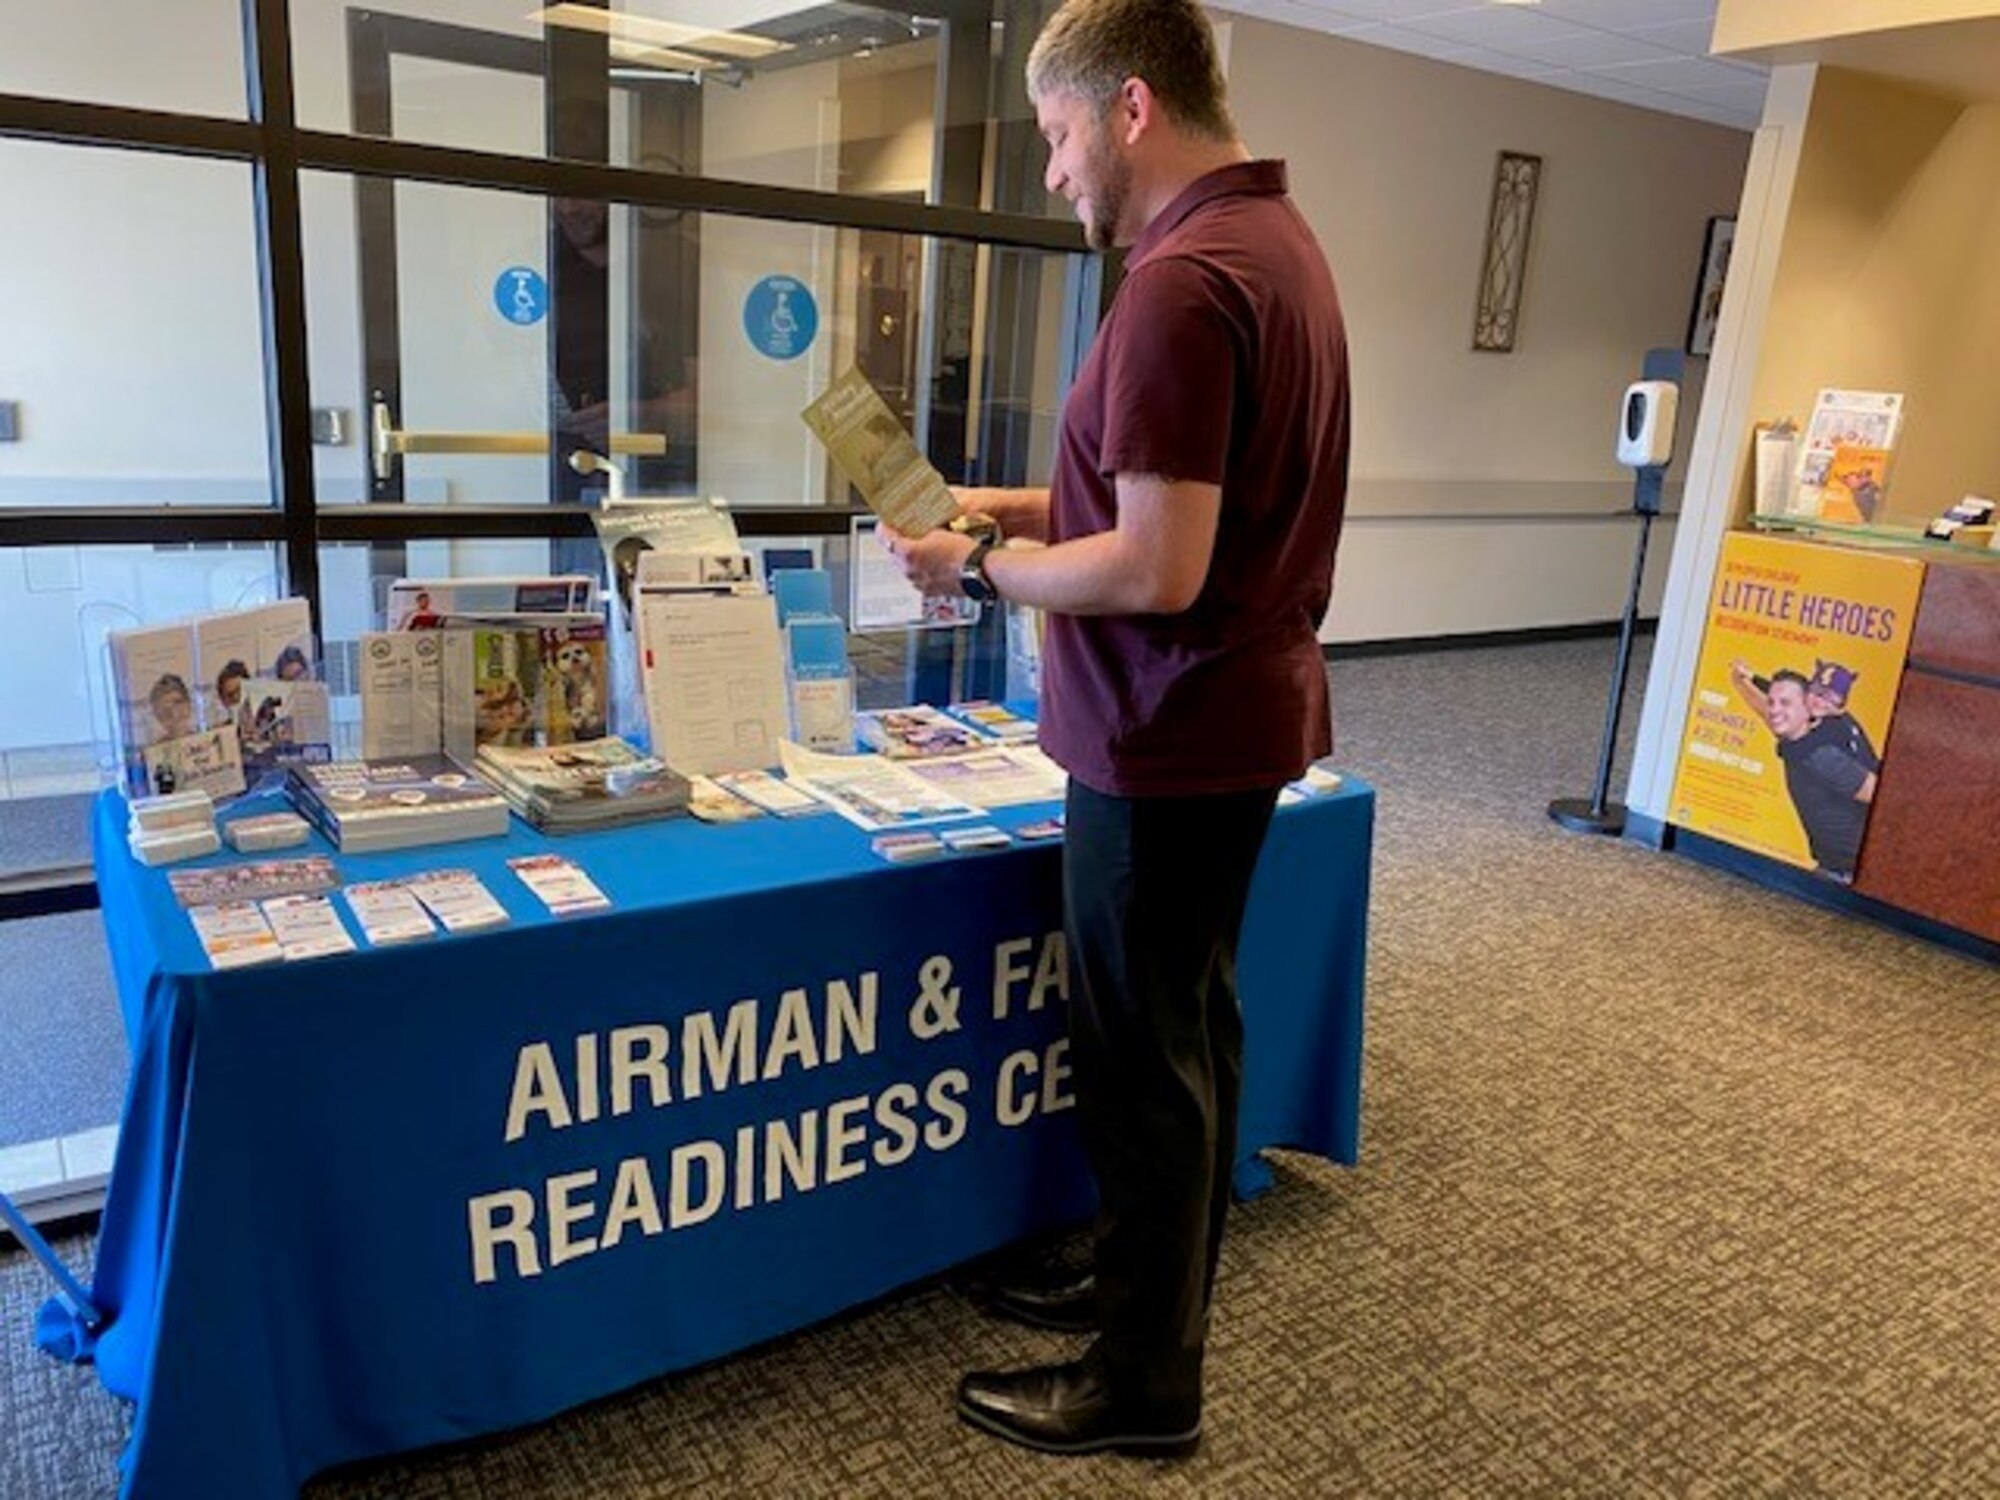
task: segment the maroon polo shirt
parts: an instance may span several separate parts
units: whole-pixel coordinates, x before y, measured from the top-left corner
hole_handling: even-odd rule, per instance
[[[1331,749],[1328,698],[1316,628],[1328,605],[1349,460],[1349,387],[1343,319],[1324,254],[1287,194],[1284,163],[1259,161],[1226,166],[1195,181],[1152,221],[1131,248],[1123,281],[1065,405],[1052,488],[1051,541],[1058,542],[1110,529],[1116,522],[1115,478],[1120,472],[1220,484],[1220,520],[1209,572],[1194,605],[1178,615],[1048,616],[1040,742],[1075,778],[1096,791],[1119,796],[1179,796],[1278,786]]]

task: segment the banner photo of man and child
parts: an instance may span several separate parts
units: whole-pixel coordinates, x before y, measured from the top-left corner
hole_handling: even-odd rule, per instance
[[[1912,630],[1923,577],[1923,562],[1739,533],[1725,538],[1672,799],[1674,824],[1848,883],[1855,875]]]

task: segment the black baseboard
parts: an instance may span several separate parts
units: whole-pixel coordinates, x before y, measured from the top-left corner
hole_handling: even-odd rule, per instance
[[[1679,828],[1672,828],[1669,848],[1699,863],[1840,914],[1859,917],[1990,964],[2000,965],[2000,944],[1871,898],[1818,874]]]
[[[86,879],[45,885],[25,885],[0,889],[0,922],[46,916],[97,908],[100,903],[98,889],[94,881]]]
[[[1518,646],[1617,637],[1623,624],[1619,619],[1568,625],[1525,628],[1521,629],[1322,644],[1323,655],[1328,661],[1426,652]],[[1657,627],[1657,619],[1641,619],[1635,625],[1635,635],[1652,635]]]

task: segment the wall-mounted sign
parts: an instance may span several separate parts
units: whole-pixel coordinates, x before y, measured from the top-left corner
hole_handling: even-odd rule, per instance
[[[536,324],[547,314],[549,303],[549,290],[545,278],[531,267],[512,266],[501,272],[494,285],[493,294],[494,305],[503,319],[511,323],[524,326]]]
[[[753,286],[745,301],[743,313],[744,330],[752,346],[767,357],[778,360],[790,360],[804,353],[815,339],[818,323],[817,305],[809,289],[796,278],[780,275],[767,276]]]

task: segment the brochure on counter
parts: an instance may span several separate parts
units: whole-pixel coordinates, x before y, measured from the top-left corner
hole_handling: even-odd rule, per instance
[[[971,804],[992,808],[1064,800],[1067,788],[1067,773],[1034,746],[1019,746],[981,750],[946,758],[908,763],[910,774]]]
[[[826,803],[848,821],[869,832],[890,831],[914,826],[984,816],[986,810],[927,782],[904,766],[875,755],[838,756],[811,752],[788,741],[781,744],[782,764],[788,783]]]

